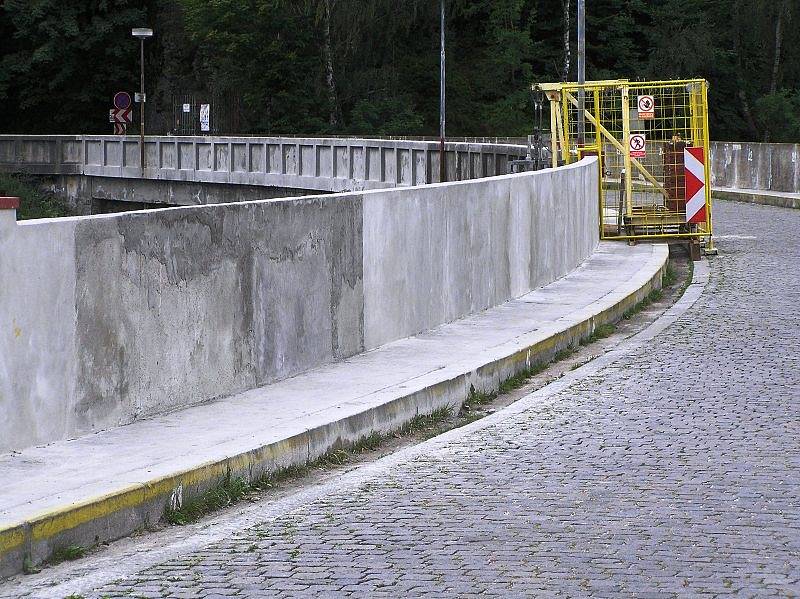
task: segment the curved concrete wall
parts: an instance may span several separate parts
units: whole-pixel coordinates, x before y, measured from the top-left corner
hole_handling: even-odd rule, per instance
[[[711,174],[713,187],[759,190],[796,193],[800,192],[800,144],[773,144],[742,142],[712,142],[712,165]]]
[[[592,158],[561,169],[410,188],[16,223],[13,211],[0,211],[0,418],[0,452],[62,439],[255,387],[405,337],[517,296],[566,274],[590,254],[598,242],[597,167]]]

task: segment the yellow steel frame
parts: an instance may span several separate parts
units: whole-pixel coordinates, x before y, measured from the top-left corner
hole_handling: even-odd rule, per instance
[[[571,163],[589,152],[598,154],[600,172],[600,231],[602,239],[701,238],[711,244],[712,229],[707,84],[703,79],[637,82],[621,79],[578,83],[549,83],[536,85],[547,95],[551,106],[550,117],[552,164]],[[706,219],[704,223],[685,223],[685,183],[683,167],[683,150],[686,146],[703,148],[705,157],[705,197]],[[631,132],[645,132],[648,151],[645,158],[631,157],[628,147]],[[653,117],[646,119],[636,111],[637,95],[653,95],[656,106]],[[579,96],[584,98],[584,112],[580,114]],[[580,129],[575,125],[580,118],[584,121]],[[616,214],[616,222],[608,222]],[[579,140],[579,130],[585,135]]]

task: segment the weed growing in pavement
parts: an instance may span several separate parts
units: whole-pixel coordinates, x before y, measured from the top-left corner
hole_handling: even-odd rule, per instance
[[[580,341],[580,345],[585,346],[593,343],[601,339],[607,338],[616,332],[616,326],[612,324],[605,324],[597,327],[591,334]]]
[[[559,362],[572,356],[577,350],[574,346],[569,346],[560,350],[555,354],[553,359],[553,363]]]
[[[668,262],[664,273],[662,277],[662,287],[672,287],[677,280],[677,275],[675,271],[672,266],[672,262]]]
[[[49,561],[51,564],[55,564],[63,562],[76,560],[82,558],[86,553],[86,548],[79,545],[70,545],[58,549],[54,551]]]
[[[34,566],[32,560],[29,555],[26,555],[23,560],[23,573],[28,575],[33,574],[40,572],[42,568],[37,566]]]
[[[358,454],[375,450],[390,436],[401,437],[413,434],[432,432],[438,434],[441,423],[452,416],[452,408],[444,407],[436,410],[430,414],[421,414],[417,415],[395,432],[385,435],[375,431],[346,446],[330,450],[314,461],[301,465],[294,465],[274,471],[249,483],[240,477],[233,477],[229,474],[216,486],[184,503],[181,507],[174,509],[169,506],[164,510],[164,521],[174,525],[183,525],[197,521],[205,515],[236,503],[250,493],[272,489],[287,480],[301,477],[316,468],[337,467],[345,464]]]
[[[250,485],[239,477],[231,477],[229,473],[225,478],[212,488],[183,503],[180,507],[174,509],[169,506],[165,511],[164,517],[167,522],[176,525],[183,525],[197,520],[204,514],[229,506],[241,499],[250,489]]]

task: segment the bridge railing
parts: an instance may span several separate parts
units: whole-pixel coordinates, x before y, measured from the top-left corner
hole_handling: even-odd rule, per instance
[[[0,139],[0,171],[38,174],[99,176],[267,186],[336,192],[408,186],[439,182],[439,148],[437,142],[343,138],[229,137],[147,137],[145,143],[145,170],[140,165],[139,138],[132,136],[48,136],[2,135]],[[447,180],[463,180],[505,174],[509,161],[524,156],[526,149],[521,145],[478,143],[448,143],[446,147]]]

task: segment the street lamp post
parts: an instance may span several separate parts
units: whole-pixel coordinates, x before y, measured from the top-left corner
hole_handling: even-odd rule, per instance
[[[132,28],[132,36],[140,40],[140,103],[139,111],[140,113],[140,164],[142,175],[144,175],[145,163],[145,148],[144,144],[145,128],[145,103],[146,99],[145,90],[144,63],[144,44],[145,40],[153,36],[153,30],[148,28]]]
[[[578,12],[577,19],[577,60],[578,82],[580,86],[578,93],[579,97],[578,99],[579,103],[577,125],[578,123],[578,144],[585,144],[585,89],[582,87],[585,83],[586,60],[585,9],[585,0],[578,0],[577,5]]]
[[[440,165],[440,182],[446,181],[446,163],[445,140],[445,43],[445,0],[440,0],[440,27],[441,31],[440,68]]]

